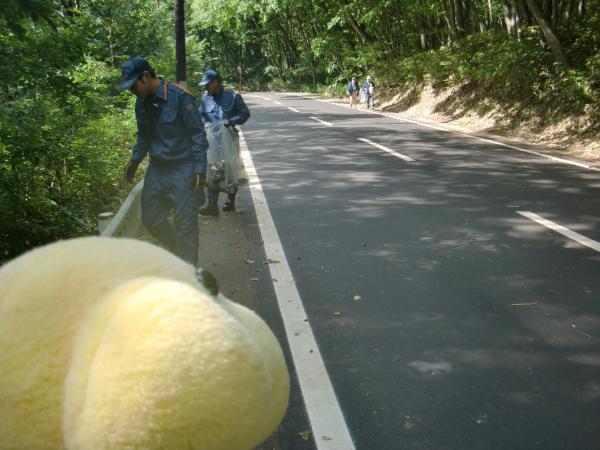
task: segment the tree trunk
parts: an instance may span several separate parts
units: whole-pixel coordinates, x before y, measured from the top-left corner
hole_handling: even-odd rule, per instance
[[[542,4],[541,11],[543,16],[549,24],[550,22],[551,24],[551,12],[552,6],[551,4],[552,0],[542,0]]]
[[[111,62],[114,62],[115,58],[114,57],[114,50],[113,37],[112,22],[113,24],[112,15],[112,11],[110,10],[109,9],[107,18],[108,26],[108,40],[110,55]]]
[[[424,32],[420,32],[420,41],[422,50],[427,50],[428,47],[427,42],[426,36]]]
[[[454,18],[455,26],[457,31],[457,35],[463,34],[462,33],[464,29],[463,17],[462,4],[461,0],[453,0]]]
[[[350,25],[358,35],[360,40],[363,45],[370,40],[366,33],[362,28],[356,21],[353,16],[349,13],[344,8],[342,9],[344,16],[345,14],[346,19]]]
[[[573,14],[574,6],[574,0],[567,0],[564,8],[563,17],[566,23],[570,22],[571,18]]]
[[[559,12],[558,4],[558,0],[552,0],[551,22],[551,25],[554,30],[558,29],[559,17],[559,15],[558,10]]]
[[[294,16],[297,22],[299,30],[308,59],[311,70],[311,73],[313,82],[313,86],[315,87],[317,86],[316,77],[316,71],[312,51],[310,47],[308,39],[305,32],[301,21],[298,15],[296,13]]]
[[[525,0],[518,0],[519,2],[519,10],[522,14],[522,18],[529,26],[534,25],[534,20],[529,12],[528,8],[525,2]]]
[[[449,33],[449,42],[455,42],[458,38],[458,31],[456,27],[456,16],[454,6],[454,0],[443,0],[442,2],[445,12],[444,18],[447,24]]]
[[[508,35],[512,35],[513,34],[514,22],[513,16],[512,15],[511,8],[508,2],[508,0],[502,0],[502,6],[504,18],[504,20]]]
[[[535,0],[526,0],[528,6],[535,19],[538,23],[553,54],[557,62],[559,62],[562,66],[567,67],[570,65],[563,51],[562,46],[556,35],[549,24],[544,17],[540,9]]]
[[[176,0],[175,7],[175,25],[176,29],[175,33],[176,37],[176,77],[177,81],[185,86],[187,80],[186,73],[186,61],[185,38],[185,15],[184,0]]]
[[[516,30],[517,39],[519,40],[521,39],[522,31],[521,20],[519,12],[518,4],[518,0],[511,0],[511,14],[513,23]]]

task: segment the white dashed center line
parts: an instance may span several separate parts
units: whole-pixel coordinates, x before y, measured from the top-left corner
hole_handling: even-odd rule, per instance
[[[310,118],[323,124],[327,126],[334,126],[329,122],[327,122],[322,120],[315,117],[313,117],[311,116]]]
[[[551,160],[559,163],[572,165],[593,171],[600,172],[600,168],[584,163],[553,156],[502,142],[497,140],[489,139],[474,135],[468,132],[456,131],[455,127],[442,127],[402,117],[395,116],[378,111],[360,110],[360,112],[367,112],[391,118],[402,122],[415,124],[424,127],[442,131],[452,133],[490,144],[505,147],[517,151],[530,154],[539,157]],[[305,98],[341,107],[349,108],[349,105],[343,105],[329,101],[309,96],[305,96]]]
[[[600,253],[600,243],[584,236],[567,228],[529,211],[517,211],[517,213],[534,221],[581,244],[590,248]]]
[[[297,109],[290,107],[288,107],[288,109],[294,112],[298,113],[301,112]]]
[[[359,138],[359,140],[369,144],[375,147],[391,154],[396,157],[408,162],[414,162],[415,160],[405,155],[396,152],[382,145],[369,140],[364,138]]]

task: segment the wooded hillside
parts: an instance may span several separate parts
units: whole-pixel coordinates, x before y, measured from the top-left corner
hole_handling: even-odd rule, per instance
[[[309,0],[251,2],[236,0],[195,0],[192,5],[199,38],[208,40],[210,57],[235,80],[239,69],[249,82],[279,82],[283,84],[326,84],[345,80],[353,74],[376,70],[388,82],[407,83],[423,80],[427,75],[449,81],[467,77],[496,80],[500,76],[513,74],[504,81],[521,77],[515,70],[528,73],[534,65],[542,82],[562,70],[585,95],[591,95],[593,89],[598,89],[600,80],[600,2],[593,0],[410,0],[365,1]],[[457,54],[450,68],[446,68],[447,53]]]

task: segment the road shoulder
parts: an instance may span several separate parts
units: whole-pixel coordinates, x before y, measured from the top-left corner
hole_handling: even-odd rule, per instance
[[[285,354],[291,379],[291,390],[289,406],[285,418],[276,433],[254,450],[311,450],[315,448],[312,439],[305,439],[310,433],[310,429],[287,343],[263,247],[263,243],[248,186],[242,186],[239,191],[236,212],[220,213],[219,217],[199,216],[200,241],[199,262],[201,266],[212,273],[217,278],[220,290],[224,296],[253,310],[268,324],[280,342]],[[224,195],[220,195],[220,207],[224,200]]]

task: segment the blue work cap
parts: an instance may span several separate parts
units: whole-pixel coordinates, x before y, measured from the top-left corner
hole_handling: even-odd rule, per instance
[[[121,82],[119,86],[119,90],[122,91],[129,90],[134,84],[137,79],[142,75],[144,71],[150,71],[152,70],[148,62],[144,59],[140,57],[133,57],[126,61],[121,67],[122,74],[122,78]]]
[[[215,80],[221,81],[221,78],[217,71],[216,71],[212,69],[209,69],[205,71],[203,75],[203,79],[200,81],[199,86],[204,87],[210,83],[211,82]]]

